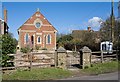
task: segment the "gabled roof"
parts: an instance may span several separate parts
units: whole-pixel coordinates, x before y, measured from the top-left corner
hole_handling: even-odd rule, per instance
[[[4,21],[3,22],[5,21],[1,18],[0,17],[0,21]]]
[[[32,30],[39,29],[33,26],[34,25],[28,26],[30,27],[32,28],[27,28],[29,27],[26,25],[24,24],[34,24],[34,21],[39,18],[42,22],[43,24],[44,25],[48,25],[50,26],[42,26],[39,28],[40,30],[50,31],[49,30],[51,31],[56,30],[57,31],[47,19],[38,11],[34,13],[23,25],[18,28],[18,30],[24,28],[24,31],[26,28],[26,30],[30,29],[28,30]],[[38,15],[38,16],[37,17],[37,15]]]
[[[85,35],[85,34],[90,33],[94,34],[96,37],[99,37],[100,33],[99,31],[95,31],[91,30],[92,31],[84,30],[74,30],[72,31],[72,35],[74,38],[78,38],[82,39]]]

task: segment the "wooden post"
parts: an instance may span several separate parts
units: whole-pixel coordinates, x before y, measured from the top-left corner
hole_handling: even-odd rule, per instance
[[[29,69],[31,72],[32,66],[32,53],[29,53],[29,61],[30,65]]]
[[[101,51],[101,63],[103,63],[103,51]]]
[[[93,62],[91,62],[92,60],[92,53],[91,51],[90,58],[90,64]],[[91,66],[92,65],[90,65],[90,66]]]
[[[32,67],[32,53],[30,53],[30,71]]]
[[[54,58],[54,62],[56,68],[57,66],[57,50],[55,50]]]
[[[31,72],[32,64],[32,54],[30,53],[28,53],[28,61],[30,64],[28,67]]]

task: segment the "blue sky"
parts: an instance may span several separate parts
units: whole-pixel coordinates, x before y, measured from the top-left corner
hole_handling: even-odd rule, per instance
[[[57,29],[59,33],[63,33],[66,34],[71,32],[71,30],[83,30],[87,29],[87,26],[92,26],[93,31],[94,30],[98,30],[100,28],[99,26],[99,22],[97,21],[103,21],[107,18],[108,18],[111,12],[111,3],[109,2],[3,2],[2,5],[3,5],[2,7],[7,9],[8,11],[8,19],[9,31],[13,33],[15,38],[18,39],[17,29],[30,17],[36,12],[37,8],[39,8],[41,13],[45,16],[52,25]],[[114,3],[114,11],[116,18],[118,14],[117,6],[117,3]]]

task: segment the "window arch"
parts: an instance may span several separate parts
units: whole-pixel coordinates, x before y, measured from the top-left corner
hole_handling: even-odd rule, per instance
[[[27,32],[25,35],[25,43],[28,43],[29,39],[29,36]]]
[[[47,44],[51,44],[51,35],[49,33],[47,36]]]
[[[32,34],[31,39],[31,43],[34,44],[34,36]]]
[[[41,44],[41,37],[39,35],[37,38],[37,43],[40,44]]]

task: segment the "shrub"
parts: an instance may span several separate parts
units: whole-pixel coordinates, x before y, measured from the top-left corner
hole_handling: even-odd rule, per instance
[[[7,62],[14,59],[14,57],[12,56],[8,56],[8,54],[12,54],[16,52],[17,40],[14,38],[13,37],[11,33],[7,33],[9,34],[5,34],[1,36],[0,37],[0,42],[1,46],[0,44],[0,49],[2,49],[0,52],[1,53],[2,51],[2,55],[0,57],[1,61],[0,62],[2,66],[3,67],[14,66],[14,63],[12,62]]]
[[[1,62],[1,66],[4,67],[10,67],[14,66],[14,63],[13,62],[6,62],[10,60],[11,61],[14,59],[14,56],[2,55],[0,58],[2,59]]]
[[[22,47],[20,51],[24,53],[28,53],[30,51],[30,47],[24,47],[23,49]]]
[[[84,68],[86,69],[90,67],[86,66]]]
[[[41,46],[37,46],[36,44],[35,49],[38,50],[39,50]]]
[[[47,50],[47,48],[43,48],[40,50]]]
[[[11,54],[15,53],[15,51],[17,44],[16,39],[13,38],[12,34],[4,34],[6,35],[2,35],[2,40],[1,38],[2,44],[2,54],[8,55],[6,54]]]

